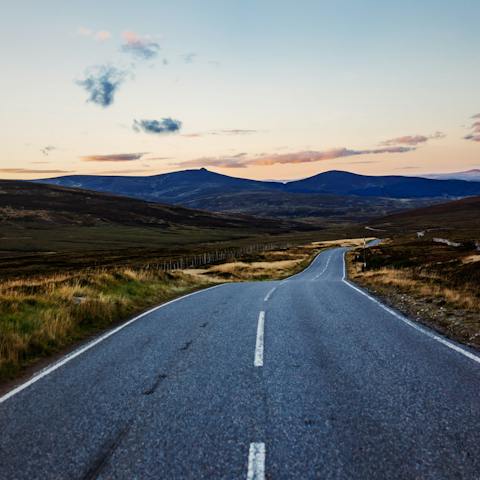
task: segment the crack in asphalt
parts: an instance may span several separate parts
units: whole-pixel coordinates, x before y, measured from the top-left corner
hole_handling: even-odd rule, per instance
[[[155,392],[162,381],[167,378],[167,375],[163,373],[158,375],[151,387],[143,392],[144,395],[150,395],[154,393]]]

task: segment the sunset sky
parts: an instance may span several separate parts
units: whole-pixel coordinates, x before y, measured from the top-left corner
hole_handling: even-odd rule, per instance
[[[2,12],[0,85],[2,89],[0,178],[37,178],[77,173],[148,175],[202,166],[227,175],[263,179],[295,179],[335,168],[368,174],[418,174],[466,170],[480,167],[480,0],[380,0],[296,1],[269,0],[139,1],[32,1],[4,2]]]

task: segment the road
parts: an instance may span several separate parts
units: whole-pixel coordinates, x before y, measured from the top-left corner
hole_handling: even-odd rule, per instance
[[[141,317],[44,371],[41,376],[0,399],[0,479],[326,479],[480,479],[480,359],[474,354],[419,327],[382,306],[343,280],[343,248],[325,251],[303,272],[282,282],[250,282],[224,285],[182,298]]]

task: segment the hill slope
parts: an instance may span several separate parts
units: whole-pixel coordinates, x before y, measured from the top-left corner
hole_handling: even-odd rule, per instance
[[[212,250],[236,248],[245,245],[287,241],[291,236],[316,235],[310,226],[296,222],[254,218],[243,215],[220,214],[146,202],[141,200],[90,191],[19,181],[0,181],[0,273],[4,276],[73,270],[100,265],[143,264],[177,256],[196,254]]]
[[[240,191],[248,191],[269,190],[281,188],[282,184],[237,178],[219,174],[203,169],[189,170],[144,177],[118,176],[74,175],[40,180],[40,182],[58,185],[119,194],[152,201],[174,204],[182,204],[206,195],[230,193]]]
[[[480,182],[468,182],[461,180],[440,180],[417,177],[395,176],[368,176],[339,171],[328,171],[305,179],[287,183],[284,188],[288,191],[295,192],[311,192],[341,195],[373,196],[391,198],[417,198],[440,197],[460,197],[480,194]]]
[[[465,236],[464,232],[470,232],[472,238],[476,237],[480,237],[480,197],[477,196],[440,204],[428,207],[411,210],[407,212],[389,215],[371,222],[369,225],[374,228],[382,229],[388,232],[398,232],[405,233],[423,230],[448,230],[452,232],[454,237]]]
[[[174,206],[147,202],[131,198],[84,190],[19,181],[0,181],[0,223],[4,225],[43,226],[75,225],[80,226],[118,225],[141,226],[161,226],[165,228],[184,226],[201,228],[250,229],[266,231],[288,229],[294,226],[301,227],[301,225],[264,219],[260,221],[251,217],[220,214]]]

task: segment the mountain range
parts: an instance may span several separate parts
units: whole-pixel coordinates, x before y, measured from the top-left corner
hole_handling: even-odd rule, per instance
[[[124,176],[75,175],[39,180],[40,182],[114,193],[167,203],[180,204],[197,198],[213,194],[252,191],[277,191],[293,193],[315,193],[339,195],[371,196],[391,198],[406,198],[459,197],[480,194],[480,182],[467,182],[463,180],[441,180],[429,178],[401,176],[366,176],[343,171],[329,171],[304,179],[287,182],[262,181],[232,177],[220,174],[202,168],[142,177]]]
[[[480,194],[480,182],[469,182],[461,180],[442,180],[403,176],[365,176],[342,171],[328,171],[305,179],[287,182],[262,181],[238,178],[220,174],[201,168],[151,176],[115,176],[75,175],[39,180],[37,182],[110,193],[144,200],[216,212],[253,215],[259,217],[298,219],[316,223],[353,221],[357,222],[411,208],[426,206],[442,201]]]

